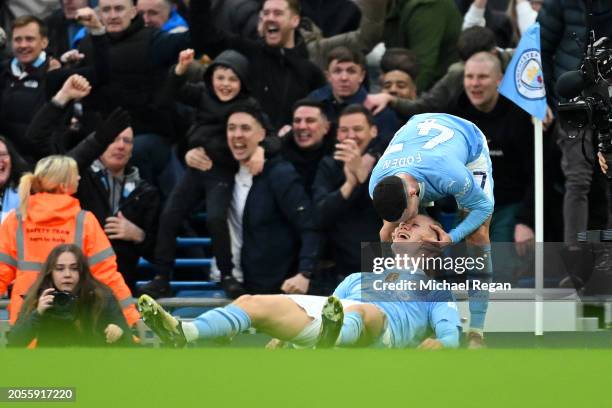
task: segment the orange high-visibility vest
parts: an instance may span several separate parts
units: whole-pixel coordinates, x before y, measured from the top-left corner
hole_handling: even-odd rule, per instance
[[[131,327],[140,317],[134,305],[134,300],[121,274],[117,270],[116,257],[106,234],[92,213],[81,209],[79,201],[73,197],[63,194],[38,193],[29,197],[26,220],[14,209],[0,226],[0,293],[5,293],[9,285],[13,283],[9,307],[9,317],[11,325],[15,323],[27,292],[38,277],[42,266],[51,250],[59,244],[72,243],[80,247],[88,260],[92,275],[111,289],[123,309],[124,316]]]

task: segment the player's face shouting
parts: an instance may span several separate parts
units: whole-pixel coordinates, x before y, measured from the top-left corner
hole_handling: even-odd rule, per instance
[[[418,215],[405,222],[401,222],[392,233],[393,242],[421,242],[425,239],[436,239],[436,234],[430,227],[433,223],[431,219],[422,215]]]

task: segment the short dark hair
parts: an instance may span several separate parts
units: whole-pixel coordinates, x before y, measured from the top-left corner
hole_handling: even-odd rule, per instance
[[[476,26],[475,27],[471,27],[465,30],[460,34],[457,46],[460,57],[464,62],[476,53],[484,51],[489,52],[495,49],[496,45],[496,41],[495,34],[489,28]]]
[[[355,103],[347,106],[341,111],[339,115],[339,119],[344,116],[355,114],[362,114],[364,115],[369,126],[375,126],[376,124],[372,112],[363,105]]]
[[[339,46],[330,50],[327,56],[327,68],[335,60],[339,62],[352,62],[360,66],[365,70],[366,68],[365,56],[361,52],[345,46]]]
[[[237,113],[245,113],[253,117],[262,127],[266,132],[266,133],[270,133],[272,129],[269,118],[263,111],[260,105],[255,100],[251,99],[246,100],[237,104],[228,112],[225,121],[226,126],[230,117]]]
[[[380,64],[381,71],[385,73],[396,70],[402,71],[408,74],[412,79],[416,78],[419,72],[419,67],[416,54],[414,51],[398,47],[393,48],[388,48],[385,52],[381,59]]]
[[[11,33],[13,33],[15,29],[25,26],[31,23],[36,23],[39,28],[39,32],[42,37],[48,37],[48,29],[46,25],[43,20],[35,16],[31,15],[24,15],[19,17],[18,17],[13,21],[13,25]]]
[[[380,181],[374,188],[372,197],[373,203],[373,207],[381,218],[389,222],[395,222],[399,221],[408,205],[408,197],[406,193],[402,179],[397,176],[387,176]]]
[[[288,7],[293,13],[297,15],[301,15],[301,5],[300,0],[285,0],[288,5]],[[261,4],[262,9],[264,5],[267,0],[262,0]]]
[[[321,116],[323,116],[327,120],[327,116],[324,110],[325,108],[324,104],[322,102],[311,99],[305,98],[299,100],[294,103],[292,109],[292,113],[295,113],[296,110],[301,107],[310,107],[319,109]]]

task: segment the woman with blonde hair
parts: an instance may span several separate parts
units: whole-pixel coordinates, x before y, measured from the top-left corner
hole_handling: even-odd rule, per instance
[[[117,269],[116,258],[109,241],[94,215],[81,209],[79,201],[71,195],[76,192],[80,178],[75,160],[67,156],[54,155],[43,158],[37,163],[34,173],[26,173],[21,178],[18,189],[20,200],[19,208],[11,212],[0,226],[0,293],[5,293],[9,285],[13,284],[9,308],[9,317],[11,324],[15,323],[23,302],[23,298],[37,278],[43,264],[51,250],[59,244],[73,243],[81,249],[87,258],[93,276],[101,282],[109,286],[122,307],[128,324],[132,325],[140,318],[134,306],[131,293]]]

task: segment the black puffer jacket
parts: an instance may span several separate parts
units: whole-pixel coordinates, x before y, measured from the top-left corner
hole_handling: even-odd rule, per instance
[[[292,131],[282,139],[281,150],[282,156],[293,165],[303,181],[308,196],[312,198],[312,188],[320,161],[326,155],[333,153],[334,145],[336,138],[331,134],[324,135],[323,143],[318,147],[311,150],[305,150],[300,148],[296,143]]]
[[[256,106],[260,110],[259,104],[254,98],[250,97],[249,86],[249,64],[247,59],[237,51],[227,50],[220,54],[207,69],[203,70],[203,67],[192,64],[188,73],[180,76],[176,75],[173,66],[170,71],[169,77],[164,87],[164,98],[175,98],[179,101],[196,108],[195,122],[187,134],[189,148],[203,147],[214,164],[233,174],[238,170],[238,164],[232,155],[227,144],[226,129],[226,118],[237,106],[244,105]],[[215,68],[220,66],[230,68],[239,77],[241,84],[241,91],[234,99],[224,102],[217,97],[213,89],[212,76]],[[280,140],[275,136],[269,136],[262,143],[268,157],[277,153],[280,148]],[[188,78],[204,78],[199,82],[186,82]]]
[[[49,66],[49,57],[40,67],[31,69],[26,75],[19,77],[14,74],[11,69],[11,60],[7,61],[3,71],[0,75],[0,132],[15,145],[21,155],[29,157],[29,147],[25,138],[25,134],[28,126],[37,110],[45,103],[46,74]]]
[[[198,73],[199,67],[191,70],[189,74],[179,76],[174,73],[174,66],[170,71],[169,77],[166,82],[164,94],[171,96],[179,101],[196,108],[195,122],[187,134],[188,148],[203,147],[213,162],[233,171],[237,171],[237,164],[232,155],[227,144],[225,127],[226,117],[238,104],[258,104],[255,100],[250,98],[248,90],[248,77],[249,65],[247,59],[241,54],[233,50],[226,50],[218,56],[208,68],[203,72]],[[241,92],[232,100],[224,102],[217,97],[213,89],[212,80],[213,71],[220,66],[232,69],[240,79],[241,85]],[[186,82],[188,77],[194,76],[203,78],[202,82]]]
[[[146,133],[155,133],[172,138],[175,132],[173,124],[173,105],[159,96],[159,90],[167,69],[176,59],[180,51],[190,47],[189,33],[170,34],[145,26],[141,16],[137,16],[127,29],[119,33],[106,33],[110,43],[109,52],[109,62],[110,68],[108,85],[98,88],[86,99],[86,109],[110,112],[119,105],[128,110],[132,119],[132,126],[136,135]],[[91,35],[87,35],[79,44],[79,50],[85,54],[84,65],[93,65],[98,57],[92,46]]]
[[[576,33],[576,37],[583,45],[587,41],[585,0],[545,0],[537,18],[541,26],[541,46],[544,77],[550,106],[554,107],[558,98],[554,87],[560,75],[568,71],[578,69],[582,60],[583,50],[574,38],[573,33]],[[612,37],[612,6],[608,0],[594,0],[593,26],[597,39],[603,36]]]
[[[219,26],[223,27],[232,33],[241,37],[254,39],[258,39],[257,26],[259,11],[262,3],[258,0],[212,0],[211,7],[211,12]]]
[[[232,35],[226,32],[214,21],[210,12],[210,0],[200,0],[191,3],[192,16],[199,19],[197,25],[192,25],[191,30],[192,37],[195,47],[212,56],[216,56],[226,49],[235,49],[247,57],[250,64],[250,81],[252,94],[261,104],[264,112],[268,115],[274,128],[279,129],[284,125],[291,123],[292,115],[292,107],[295,102],[326,83],[322,72],[313,63],[308,60],[308,53],[305,42],[296,30],[296,45],[292,48],[276,48],[268,46],[262,41],[255,41]]]

